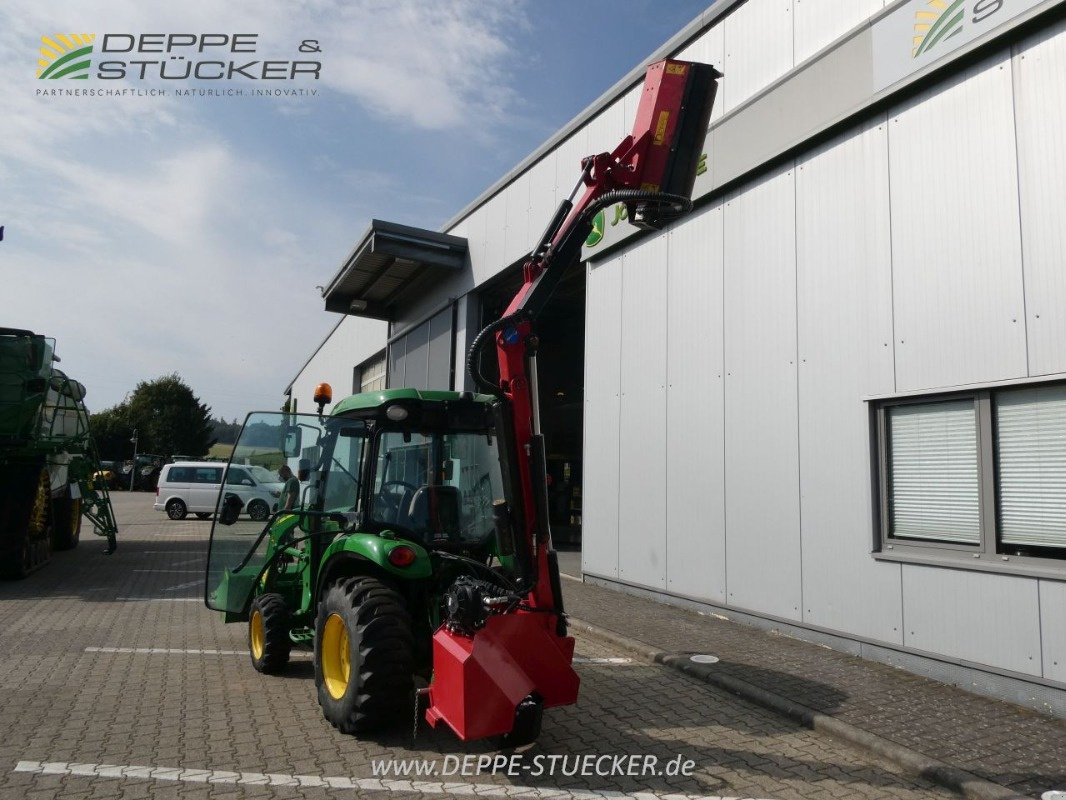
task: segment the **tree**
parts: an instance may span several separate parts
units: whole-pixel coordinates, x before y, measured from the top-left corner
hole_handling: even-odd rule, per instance
[[[122,460],[130,457],[132,453],[132,445],[131,441],[133,430],[129,417],[129,407],[126,402],[90,415],[90,430],[102,458],[113,460]]]
[[[210,408],[201,402],[189,386],[185,384],[176,372],[153,380],[140,382],[129,399],[129,422],[138,431],[139,451],[167,456],[178,454],[194,458],[204,457],[213,443]]]
[[[212,428],[212,436],[218,443],[225,444],[235,444],[243,424],[235,418],[232,422],[228,422],[222,417],[211,420]]]

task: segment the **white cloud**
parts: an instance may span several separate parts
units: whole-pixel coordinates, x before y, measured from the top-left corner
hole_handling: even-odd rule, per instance
[[[141,0],[57,1],[9,0],[0,9],[0,223],[8,226],[0,254],[5,291],[1,301],[3,324],[30,327],[56,337],[65,368],[88,385],[93,408],[117,402],[139,380],[178,370],[208,404],[230,417],[253,406],[275,408],[282,388],[337,318],[325,314],[314,284],[323,282],[361,232],[382,196],[402,196],[405,183],[371,165],[342,163],[331,153],[297,153],[290,163],[272,163],[247,151],[224,117],[234,106],[137,97],[98,99],[35,96],[38,89],[99,87],[101,82],[38,82],[34,74],[39,36],[57,32],[258,32],[262,57],[299,58],[296,48],[302,38],[320,39],[323,97],[298,106],[274,105],[280,124],[305,124],[320,112],[312,103],[357,102],[391,125],[429,130],[456,129],[484,138],[500,128],[515,98],[508,76],[509,45],[506,32],[526,25],[521,4],[475,0],[443,0],[434,4],[328,0],[150,3]],[[331,169],[334,187],[348,187],[343,204],[301,181],[300,163],[308,170]],[[422,191],[412,202],[431,205],[439,201]],[[250,136],[266,143],[275,132],[261,129]]]

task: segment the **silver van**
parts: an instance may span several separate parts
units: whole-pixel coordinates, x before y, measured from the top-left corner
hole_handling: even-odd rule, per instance
[[[162,468],[156,490],[155,510],[165,511],[170,519],[181,520],[189,513],[195,513],[199,519],[206,520],[214,514],[224,476],[227,491],[238,495],[244,503],[244,512],[254,520],[266,520],[276,508],[283,484],[275,472],[258,465],[231,465],[226,473],[226,464],[218,462],[190,462],[175,462]]]

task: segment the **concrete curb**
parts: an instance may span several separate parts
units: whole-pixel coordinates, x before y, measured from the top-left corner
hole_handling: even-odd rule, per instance
[[[573,630],[617,647],[651,662],[667,666],[786,716],[804,726],[831,736],[894,763],[904,772],[933,782],[974,800],[1024,800],[1027,796],[1018,794],[1005,787],[891,741],[793,701],[788,698],[735,677],[717,672],[713,664],[696,664],[685,655],[662,651],[641,642],[570,616],[569,621]]]

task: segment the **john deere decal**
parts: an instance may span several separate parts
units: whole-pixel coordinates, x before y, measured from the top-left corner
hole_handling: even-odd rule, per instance
[[[605,215],[603,209],[594,216],[593,221],[592,228],[585,242],[585,246],[590,247],[594,247],[602,241],[605,229]]]
[[[931,50],[940,42],[948,39],[962,32],[965,13],[964,0],[928,0],[924,8],[919,8],[915,14],[912,56],[917,57]]]
[[[41,79],[54,79],[65,78],[85,80],[89,78],[90,60],[96,36],[92,34],[69,34],[42,35],[37,77]]]

